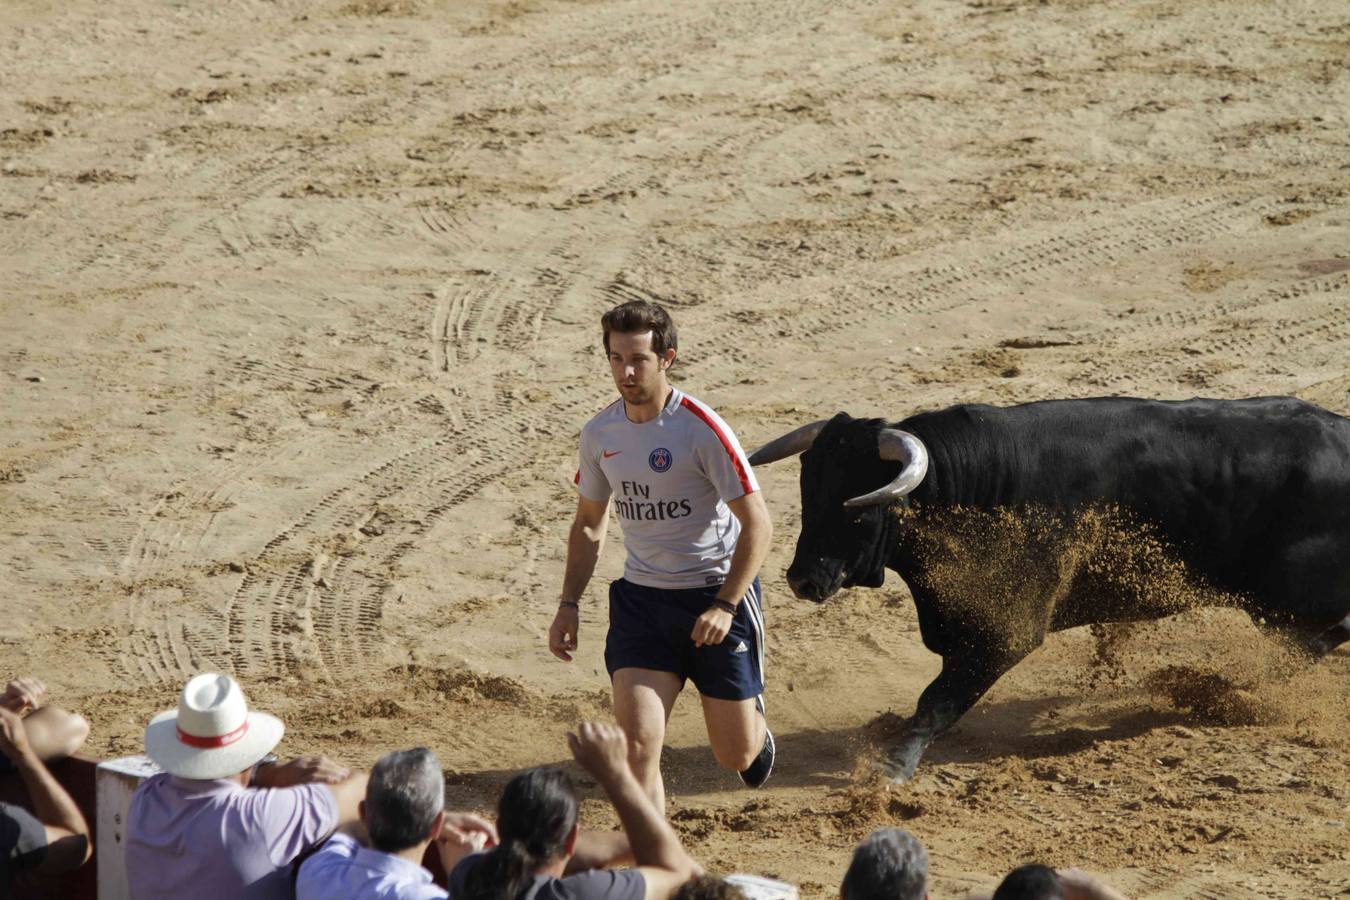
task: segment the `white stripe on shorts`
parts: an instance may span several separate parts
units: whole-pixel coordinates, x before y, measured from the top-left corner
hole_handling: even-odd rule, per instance
[[[761,682],[765,682],[764,660],[765,629],[760,594],[753,583],[742,600],[747,604],[747,611],[756,647],[756,661]],[[757,704],[762,714],[765,712],[763,696],[763,690],[757,698]]]

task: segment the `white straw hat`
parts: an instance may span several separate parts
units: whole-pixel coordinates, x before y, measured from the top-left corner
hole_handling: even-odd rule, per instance
[[[266,713],[250,712],[239,685],[228,675],[212,673],[194,676],[183,689],[178,709],[163,712],[152,719],[145,732],[145,752],[165,772],[191,779],[219,779],[239,774],[257,762],[278,744],[284,732],[284,725],[279,719]]]

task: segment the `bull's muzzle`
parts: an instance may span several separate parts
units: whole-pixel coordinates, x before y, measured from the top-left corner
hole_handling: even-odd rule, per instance
[[[840,577],[836,577],[833,584],[827,584],[814,577],[799,575],[789,571],[786,577],[789,587],[797,598],[810,600],[814,602],[822,602],[837,591],[839,582],[844,580]]]

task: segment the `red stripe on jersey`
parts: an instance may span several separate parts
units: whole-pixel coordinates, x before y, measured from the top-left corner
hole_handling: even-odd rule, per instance
[[[579,469],[575,472],[574,480],[574,484],[579,486],[581,478],[580,477],[581,474]]]
[[[683,396],[681,400],[681,406],[688,410],[711,428],[732,460],[744,492],[751,493],[754,489],[744,462],[721,427],[717,424],[716,420],[687,396]]]

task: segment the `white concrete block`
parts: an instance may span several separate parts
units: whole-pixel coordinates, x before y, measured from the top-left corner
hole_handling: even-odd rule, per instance
[[[96,773],[96,790],[98,889],[99,900],[130,900],[125,869],[125,843],[127,816],[132,796],[139,785],[149,777],[159,773],[159,768],[147,757],[139,755],[103,761],[98,765]]]

